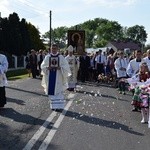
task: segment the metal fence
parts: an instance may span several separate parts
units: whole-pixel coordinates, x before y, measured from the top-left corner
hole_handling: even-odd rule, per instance
[[[25,60],[25,56],[17,56],[13,55],[11,56],[7,56],[8,61],[9,65],[9,70],[13,70],[18,69],[25,68],[26,63]]]

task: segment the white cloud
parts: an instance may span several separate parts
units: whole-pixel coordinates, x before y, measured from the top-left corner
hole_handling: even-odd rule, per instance
[[[10,5],[10,4],[8,0],[1,0],[0,3],[0,8],[1,16],[3,16],[3,13],[6,18],[8,14],[9,16],[10,9],[9,11]]]
[[[127,6],[135,4],[137,0],[83,0],[86,4],[91,5],[96,5],[108,7],[114,7]]]

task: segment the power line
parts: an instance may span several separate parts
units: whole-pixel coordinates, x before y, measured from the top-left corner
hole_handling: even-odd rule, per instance
[[[20,4],[19,3],[22,5],[28,6],[26,7],[33,9],[31,10],[37,13],[44,14],[45,13],[49,13],[45,11],[45,9],[39,9],[39,7],[36,7],[34,4],[26,0],[25,3],[20,0],[17,0],[20,2],[16,4]],[[41,8],[41,5],[40,7]]]

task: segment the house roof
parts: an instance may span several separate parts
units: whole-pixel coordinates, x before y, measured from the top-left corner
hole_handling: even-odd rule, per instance
[[[118,42],[112,41],[114,42],[109,42],[107,45],[111,44],[112,45],[118,49],[119,50],[125,50],[123,49],[128,48],[132,50],[140,50],[140,48],[139,44],[132,42],[133,41],[127,42]]]

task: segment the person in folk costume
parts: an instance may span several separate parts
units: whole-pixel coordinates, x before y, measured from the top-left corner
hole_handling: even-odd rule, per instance
[[[6,103],[6,94],[5,87],[7,83],[6,73],[8,69],[8,64],[7,57],[5,55],[1,54],[1,51],[0,53],[0,108],[3,108]]]
[[[114,60],[112,54],[110,54],[107,56],[106,65],[106,75],[110,81],[110,76],[112,79],[114,72]]]
[[[119,54],[119,58],[116,59],[114,64],[115,66],[116,71],[118,80],[118,86],[120,95],[121,94],[125,94],[125,83],[124,79],[127,78],[126,69],[128,64],[126,60],[126,58],[124,58],[124,54],[123,51],[120,51]]]
[[[48,55],[46,55],[41,65],[41,68],[44,74],[45,80],[45,87],[44,85],[47,94],[48,94],[50,101],[50,108],[53,109],[64,109],[65,105],[65,101],[64,92],[68,87],[68,78],[71,74],[71,73],[68,62],[66,60],[63,55],[59,54],[58,51],[58,46],[57,44],[53,44],[51,49],[51,53]]]
[[[150,49],[148,49],[146,53],[147,55],[147,56],[143,58],[143,62],[146,62],[148,66],[148,67],[150,71]]]
[[[149,95],[147,94],[145,89],[147,88],[143,86],[144,87],[139,87],[138,85],[135,89],[134,95],[133,96],[133,100],[131,104],[139,108],[141,108],[141,112],[142,118],[141,123],[147,123],[148,121],[149,116],[148,111],[149,113],[148,109],[149,105]],[[149,80],[150,76],[150,72],[148,66],[144,61],[143,63],[141,63],[140,67],[139,72],[136,76],[136,81],[143,82],[143,83],[147,81],[148,78]]]
[[[136,52],[135,50],[135,58],[130,61],[128,65],[126,70],[128,77],[132,77],[136,75],[139,71],[140,65],[142,63],[143,59],[142,58],[142,54],[141,50],[137,50]],[[138,109],[139,108],[135,107],[131,110],[134,111],[138,111]],[[134,95],[134,90],[132,90],[132,91]]]
[[[74,91],[74,87],[75,88],[77,83],[77,79],[78,65],[78,61],[74,55],[73,54],[73,46],[72,45],[68,45],[70,46],[66,49],[68,52],[68,54],[65,58],[67,61],[70,67],[71,73],[71,75],[68,79],[69,88],[67,89],[70,91]]]

